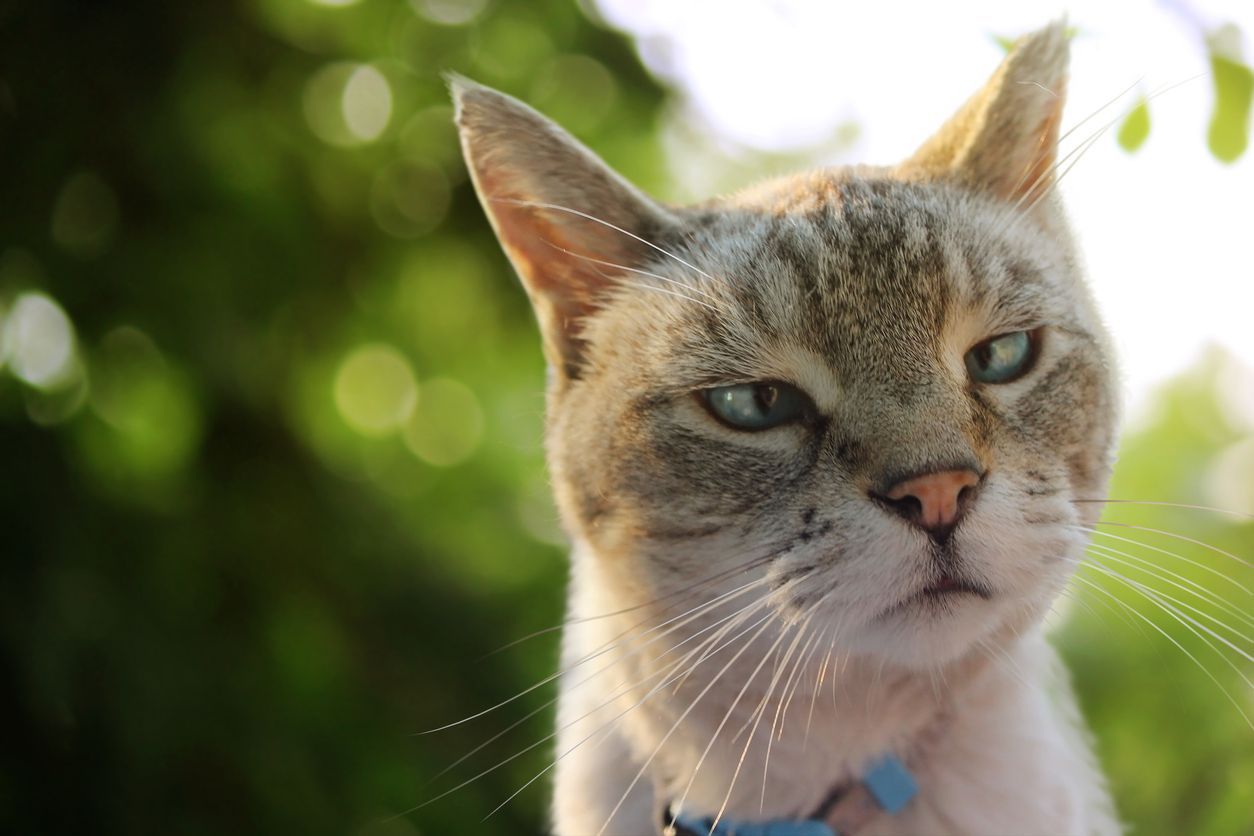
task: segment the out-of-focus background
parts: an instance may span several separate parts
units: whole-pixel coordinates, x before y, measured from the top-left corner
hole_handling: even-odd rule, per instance
[[[541,460],[543,362],[525,299],[492,238],[463,171],[441,73],[452,69],[520,96],[561,121],[626,175],[664,199],[691,199],[804,164],[893,160],[923,138],[998,62],[999,42],[1056,16],[1043,4],[937,4],[937,10],[841,10],[844,4],[503,0],[240,0],[224,3],[15,2],[0,5],[0,474],[0,831],[11,833],[337,833],[382,835],[539,832],[545,823],[546,775],[497,808],[552,762],[550,685],[480,719],[437,734],[417,735],[511,697],[555,670],[555,633],[488,655],[511,640],[561,621],[565,561]],[[1092,146],[1063,185],[1125,360],[1129,417],[1112,497],[1225,508],[1115,505],[1055,624],[1123,814],[1139,834],[1248,834],[1254,785],[1251,570],[1254,553],[1254,271],[1251,266],[1250,10],[1241,4],[1121,3],[1077,12],[1071,124],[1066,150]],[[442,799],[419,805],[499,764]]]

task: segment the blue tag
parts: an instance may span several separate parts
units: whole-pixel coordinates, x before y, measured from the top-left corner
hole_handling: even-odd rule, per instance
[[[682,836],[768,836],[840,836],[828,824],[819,820],[772,820],[764,822],[746,822],[724,818],[711,830],[711,819],[681,815],[674,818],[675,829]],[[895,814],[904,808],[918,793],[917,782],[901,760],[890,754],[872,764],[861,780],[880,808],[889,814]]]
[[[891,814],[899,812],[918,792],[918,786],[912,775],[901,761],[890,754],[872,765],[863,778],[863,782],[882,809]]]
[[[712,832],[710,829],[711,819],[707,818],[700,819],[680,815],[675,818],[674,824],[680,833],[692,833],[701,836],[708,834],[712,836],[838,836],[825,822],[810,820],[794,821],[786,820],[774,820],[763,822],[743,822],[722,818]]]

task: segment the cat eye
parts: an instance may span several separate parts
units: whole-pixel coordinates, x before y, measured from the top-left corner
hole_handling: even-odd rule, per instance
[[[710,412],[722,422],[736,429],[748,431],[759,431],[774,428],[800,419],[811,413],[813,407],[809,397],[795,387],[781,382],[761,382],[718,387],[702,390],[699,394]]]
[[[971,377],[978,382],[997,384],[1011,382],[1027,373],[1035,362],[1039,340],[1037,331],[1018,331],[993,337],[978,344],[968,351],[965,357],[965,363]]]

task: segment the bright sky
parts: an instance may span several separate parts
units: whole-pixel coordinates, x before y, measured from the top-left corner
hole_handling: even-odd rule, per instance
[[[1064,198],[1087,260],[1090,278],[1119,349],[1129,403],[1134,412],[1154,384],[1193,363],[1208,344],[1222,344],[1254,369],[1254,148],[1232,166],[1216,162],[1204,144],[1213,95],[1201,33],[1231,21],[1243,32],[1242,55],[1250,61],[1254,6],[1249,0],[1198,0],[1189,2],[1090,0],[1068,14],[1076,29],[1065,131],[1133,85],[1133,92],[1064,141],[1064,153],[1130,108],[1137,91],[1148,93],[1200,76],[1150,102],[1152,129],[1148,140],[1134,156],[1117,147],[1113,130],[1099,140],[1063,181]],[[861,129],[852,153],[822,162],[893,162],[907,155],[989,76],[1002,54],[989,35],[1023,33],[1068,11],[1056,2],[961,0],[940,3],[777,0],[598,0],[599,11],[613,24],[637,36],[646,63],[681,92],[685,117],[724,140],[758,150],[794,150],[820,144],[850,119]]]

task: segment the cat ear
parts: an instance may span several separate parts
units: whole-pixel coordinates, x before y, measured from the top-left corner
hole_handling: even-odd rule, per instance
[[[927,179],[951,179],[985,193],[1028,205],[1052,186],[1067,75],[1069,44],[1064,20],[1020,38],[985,86],[963,105],[956,114],[901,167],[907,175]]]
[[[551,365],[571,378],[577,377],[581,358],[580,326],[625,272],[656,252],[648,244],[675,223],[673,216],[626,181],[554,122],[512,97],[457,76],[449,78],[464,155],[474,186],[503,248],[521,278],[535,310]]]

